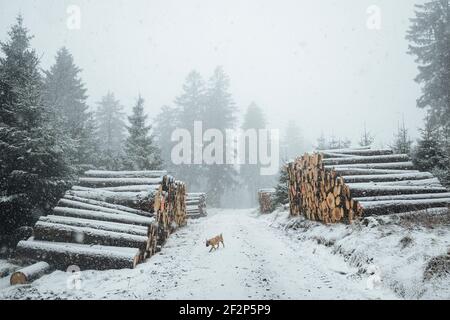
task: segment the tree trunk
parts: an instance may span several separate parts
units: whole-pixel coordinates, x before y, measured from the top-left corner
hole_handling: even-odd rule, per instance
[[[113,269],[134,268],[140,260],[140,253],[138,249],[134,248],[123,248],[104,246],[97,246],[69,243],[63,243],[25,240],[18,243],[16,250],[16,256],[20,258],[37,260],[38,261],[42,260],[48,263],[58,270],[66,271],[69,266],[76,265],[82,270],[102,270]]]
[[[50,272],[51,268],[47,262],[41,261],[19,270],[13,273],[10,278],[10,284],[12,285],[23,284],[27,284],[32,282],[47,273]]]

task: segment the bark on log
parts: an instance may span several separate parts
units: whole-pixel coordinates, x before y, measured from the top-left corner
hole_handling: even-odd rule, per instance
[[[401,213],[421,210],[439,207],[447,207],[450,203],[450,198],[444,198],[440,199],[431,199],[409,200],[382,201],[364,202],[359,202],[364,211],[365,216],[390,214],[397,213]]]
[[[120,214],[132,216],[137,216],[151,217],[155,214],[141,210],[134,210],[134,212],[126,211],[122,210],[118,208],[114,208],[106,207],[102,205],[95,205],[83,202],[63,198],[59,200],[58,205],[60,207],[64,207],[89,210],[105,212],[117,214]]]
[[[350,187],[352,197],[369,197],[391,195],[401,195],[406,193],[411,194],[438,193],[443,193],[447,191],[444,187],[425,187],[393,186],[367,186],[354,186]]]
[[[50,215],[48,216],[41,216],[38,221],[43,222],[73,226],[78,227],[87,227],[99,230],[109,231],[141,236],[147,236],[148,231],[148,227],[143,226],[112,222],[94,220],[75,218],[71,217]]]
[[[368,202],[373,201],[399,200],[409,200],[428,199],[449,198],[450,198],[450,192],[447,192],[443,193],[436,193],[432,194],[428,193],[424,194],[412,194],[390,195],[384,196],[366,197],[362,197],[354,198],[354,200],[359,201],[364,201]]]
[[[396,174],[409,174],[418,173],[421,171],[415,170],[407,170],[385,169],[374,169],[360,168],[334,167],[333,169],[335,172],[341,176],[345,176],[370,175],[380,175],[389,174],[387,175]]]
[[[433,174],[426,172],[422,172],[418,173],[406,173],[392,174],[370,175],[359,175],[349,176],[343,175],[344,181],[347,183],[353,183],[376,182],[388,182],[408,180],[421,180],[426,179],[433,178]]]
[[[69,195],[100,201],[126,206],[136,209],[142,210],[144,208],[150,212],[152,212],[151,209],[153,207],[154,195],[153,193],[145,192],[122,192],[118,193],[99,189],[75,190],[78,188],[73,187],[74,190],[70,190],[66,193]]]
[[[327,169],[332,169],[336,170],[336,171],[345,169],[345,170],[358,168],[363,169],[393,169],[406,170],[413,169],[414,167],[413,163],[409,161],[408,162],[404,162],[382,163],[360,163],[340,165],[325,165],[324,168]]]
[[[134,268],[139,261],[140,257],[139,249],[133,248],[124,248],[104,246],[96,246],[68,243],[62,243],[41,241],[25,240],[18,243],[16,250],[16,256],[19,258],[31,259],[39,261],[41,260],[48,263],[58,270],[66,271],[69,266],[76,265],[82,270],[102,270],[113,269]]]
[[[410,160],[409,156],[405,154],[396,154],[392,155],[368,156],[359,156],[340,158],[334,158],[324,159],[323,162],[324,165],[342,165],[359,164],[363,164],[367,163],[371,164],[378,163],[387,163],[406,162]]]
[[[154,218],[150,218],[138,216],[123,215],[115,214],[104,212],[63,207],[55,207],[53,210],[54,215],[66,216],[71,217],[87,219],[103,221],[107,221],[128,224],[147,226],[151,224],[154,220]]]
[[[141,236],[124,233],[95,229],[87,227],[81,227],[38,221],[34,228],[34,237],[36,240],[57,242],[66,242],[93,245],[91,244],[118,247],[125,247],[138,248],[144,251],[148,240],[147,236]]]
[[[132,185],[156,185],[161,184],[162,179],[158,177],[159,178],[99,178],[81,177],[78,182],[81,186],[90,187],[100,188],[105,187],[112,187]]]
[[[105,212],[116,214],[119,214],[131,216],[135,216],[135,214],[129,212],[116,209],[113,209],[101,206],[88,204],[87,203],[75,201],[63,198],[58,201],[57,206],[62,207],[72,208],[79,209],[96,211]],[[150,216],[152,215],[148,213],[146,213]]]
[[[131,213],[144,216],[151,216],[154,214],[149,213],[149,212],[129,207],[116,204],[112,204],[104,201],[95,200],[86,198],[79,197],[66,194],[64,197],[64,199],[85,203],[107,208],[114,209]]]
[[[142,184],[144,185],[130,185],[124,186],[110,187],[98,188],[101,190],[116,192],[154,192],[156,188],[157,189],[159,185],[158,184],[148,185]]]
[[[163,170],[147,171],[113,171],[93,170],[89,170],[84,173],[87,177],[108,178],[158,178],[167,175],[167,171]]]
[[[390,149],[358,149],[360,150],[354,149],[339,149],[337,150],[329,150],[317,151],[320,153],[334,153],[346,155],[363,156],[369,156],[386,155],[390,155],[394,152]]]
[[[26,284],[31,283],[50,271],[51,269],[50,265],[47,262],[41,261],[24,268],[17,271],[12,274],[10,278],[10,284],[13,285],[22,284]]]

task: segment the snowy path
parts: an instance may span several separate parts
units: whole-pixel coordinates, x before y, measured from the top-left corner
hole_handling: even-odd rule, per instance
[[[209,217],[197,220],[189,221],[189,225],[172,235],[162,252],[134,270],[119,270],[102,272],[92,271],[81,272],[82,289],[68,289],[66,284],[68,276],[65,272],[56,272],[37,281],[33,285],[0,291],[0,297],[36,297],[88,298],[194,299],[363,299],[396,298],[391,292],[379,289],[371,290],[366,288],[366,280],[355,276],[356,269],[348,266],[341,257],[331,254],[326,247],[315,245],[311,242],[301,242],[268,225],[267,220],[258,218],[251,210],[213,210]],[[224,234],[225,248],[209,253],[204,243],[205,239],[220,233]]]

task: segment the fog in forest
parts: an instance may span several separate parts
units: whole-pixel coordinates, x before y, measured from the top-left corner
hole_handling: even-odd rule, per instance
[[[288,119],[296,121],[302,131],[307,147],[311,147],[322,132],[327,136],[347,137],[356,144],[365,125],[375,137],[377,146],[387,146],[392,140],[398,124],[403,119],[413,138],[417,137],[417,129],[421,126],[424,114],[415,104],[421,90],[413,80],[417,73],[414,57],[407,54],[408,45],[405,36],[416,0],[391,1],[387,0],[305,1],[292,0],[272,1],[251,0],[245,1],[190,0],[186,1],[120,0],[73,1],[49,0],[0,0],[0,33],[3,41],[18,12],[23,15],[25,25],[35,37],[30,43],[41,58],[41,67],[47,69],[53,64],[56,52],[63,45],[73,54],[75,62],[82,70],[81,77],[86,86],[89,105],[93,107],[108,90],[114,92],[129,114],[139,92],[146,100],[145,111],[153,118],[163,105],[172,105],[175,97],[180,94],[184,80],[191,70],[196,70],[207,80],[218,65],[230,76],[231,92],[239,112],[238,120],[242,122],[242,115],[252,101],[263,109],[269,126],[284,131]],[[74,7],[79,9],[80,17],[79,29],[71,23]],[[380,25],[371,25],[375,17]]]

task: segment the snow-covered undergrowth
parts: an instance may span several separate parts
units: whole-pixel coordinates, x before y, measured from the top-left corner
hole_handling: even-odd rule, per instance
[[[414,213],[375,217],[369,217],[350,225],[341,224],[325,225],[321,223],[307,220],[302,217],[291,218],[286,210],[279,209],[272,214],[260,216],[273,227],[283,229],[297,241],[310,241],[328,248],[331,253],[343,256],[350,265],[358,268],[357,276],[372,278],[376,282],[393,290],[400,298],[413,299],[450,299],[450,214],[448,209],[436,209]]]

